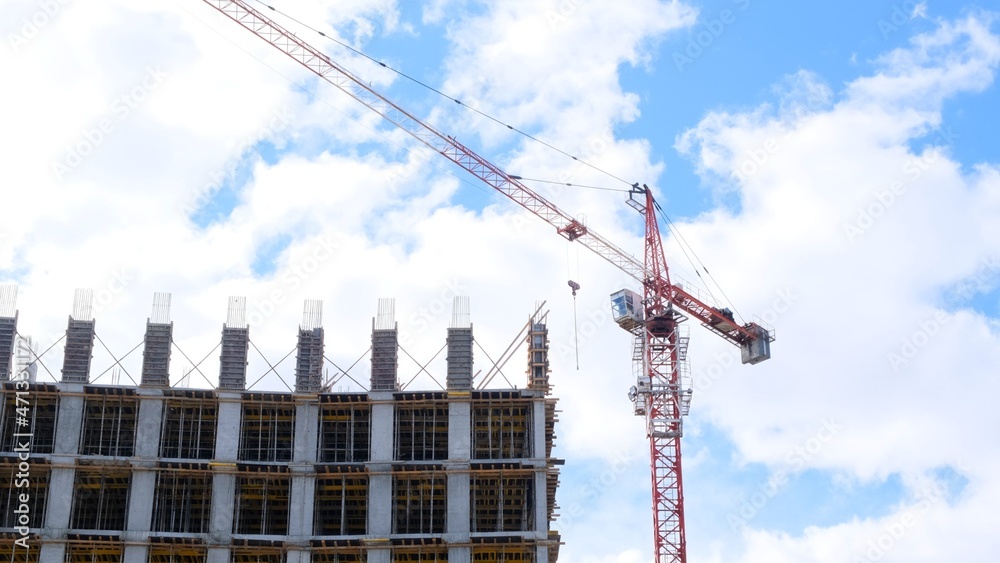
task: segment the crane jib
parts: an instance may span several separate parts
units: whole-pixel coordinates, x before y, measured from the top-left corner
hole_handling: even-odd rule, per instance
[[[651,192],[648,187],[633,185],[628,204],[646,215],[646,250],[644,263],[602,237],[489,161],[406,111],[336,64],[326,55],[250,6],[246,0],[203,0],[209,5],[287,55],[324,80],[554,227],[565,239],[578,242],[637,280],[647,289],[646,303],[663,304],[667,301],[697,318],[704,326],[741,348],[743,363],[754,364],[770,358],[770,343],[774,338],[772,332],[755,323],[737,324],[731,312],[708,305],[670,282]],[[638,337],[641,346],[637,347],[641,373],[637,387],[650,433],[653,494],[654,548],[657,562],[686,563],[686,546],[681,475],[681,420],[690,401],[690,390],[682,393],[676,361],[686,354],[686,339],[671,332],[665,336],[644,328],[642,299],[629,289],[618,293],[628,302],[623,315],[614,320]],[[645,204],[632,197],[640,194],[645,195]]]

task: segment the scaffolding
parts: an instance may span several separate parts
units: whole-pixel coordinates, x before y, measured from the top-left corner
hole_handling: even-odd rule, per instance
[[[433,461],[446,460],[448,456],[448,433],[449,403],[442,398],[417,404],[413,399],[419,400],[423,397],[416,396],[412,397],[404,396],[396,399],[412,399],[405,402],[397,402],[395,409],[394,426],[395,459],[401,461]],[[438,394],[427,394],[434,397]]]
[[[546,480],[547,510],[547,520],[551,525],[559,515],[555,512],[558,507],[556,503],[556,494],[559,483],[559,469],[550,462],[547,468]],[[546,399],[545,404],[545,458],[552,461],[552,452],[556,436],[555,431],[555,424],[558,420],[558,412],[556,408],[556,401],[553,399]]]
[[[269,462],[288,462],[292,460],[294,431],[295,407],[292,396],[287,394],[244,393],[243,397],[241,434],[239,457],[240,461]]]
[[[119,563],[123,561],[124,549],[123,543],[102,538],[96,540],[80,538],[69,542],[66,547],[66,554],[64,563]]]
[[[284,559],[284,553],[282,547],[259,545],[251,545],[253,546],[233,547],[231,555],[231,563],[283,563]]]
[[[39,559],[39,550],[35,548],[25,549],[19,546],[14,543],[14,538],[4,537],[0,537],[0,562],[5,563],[38,563]],[[28,541],[33,545],[37,545],[38,538],[32,535]]]
[[[368,500],[369,477],[361,472],[332,472],[317,475],[314,502],[314,534],[318,536],[361,536],[367,534]]]
[[[131,457],[134,453],[136,426],[139,404],[134,389],[117,387],[86,387],[83,426],[80,450],[81,454],[86,455],[118,457]]]
[[[448,560],[448,549],[444,547],[399,547],[392,550],[392,563],[446,563]]]
[[[82,463],[76,468],[72,517],[70,527],[77,530],[124,531],[130,491],[131,474],[127,466],[111,465],[84,465]]]
[[[46,384],[30,384],[28,391],[29,401],[28,405],[17,403],[17,392],[12,382],[4,385],[0,407],[0,452],[14,453],[23,440],[14,435],[18,433],[31,433],[30,449],[32,454],[51,454],[53,449],[58,408],[58,393],[54,386]],[[23,419],[26,424],[22,426],[19,419]]]
[[[23,525],[18,520],[19,514],[23,514],[26,508],[30,528],[42,528],[44,524],[48,494],[48,488],[50,469],[46,461],[29,457],[30,471],[22,472],[19,468],[19,460],[15,458],[0,458],[0,528],[12,528]],[[28,495],[26,500],[23,495]]]
[[[320,548],[314,549],[312,554],[311,563],[364,563],[368,560],[365,552],[359,548],[343,547],[337,547],[335,548]]]
[[[362,463],[370,460],[371,408],[366,396],[359,394],[322,395],[319,435],[318,458],[321,463]]]
[[[472,552],[472,561],[486,563],[534,563],[536,559],[536,549],[534,545],[519,545],[485,544],[474,546]]]
[[[488,532],[527,532],[535,529],[534,514],[534,474],[532,470],[519,468],[505,469],[501,467],[496,469],[473,466],[470,485],[471,531],[475,533]]]
[[[519,398],[516,394],[507,392],[474,393],[471,411],[471,422],[472,458],[490,460],[531,458],[531,419],[533,411],[533,404],[530,398]]]
[[[208,460],[213,458],[218,418],[218,402],[210,391],[176,391],[165,394],[162,429],[160,444],[160,457],[170,459],[193,459]]]
[[[213,483],[212,474],[206,464],[161,464],[156,479],[152,520],[152,530],[159,532],[166,532],[196,534],[208,533],[209,529]]]
[[[551,390],[549,379],[549,366],[548,353],[549,349],[548,332],[546,325],[531,318],[529,322],[531,328],[527,337],[528,345],[528,388],[541,390],[548,395]]]
[[[149,552],[149,563],[203,563],[206,561],[207,553],[205,546],[179,543],[177,544],[155,544],[150,547]]]
[[[288,466],[258,466],[241,464],[238,471],[234,510],[233,533],[240,534],[275,535],[285,535],[288,531],[290,478]]]
[[[393,525],[393,534],[441,534],[445,532],[447,508],[447,496],[446,479],[442,468],[428,471],[424,470],[419,471],[407,470],[410,466],[395,466],[393,478],[393,495],[395,502]]]

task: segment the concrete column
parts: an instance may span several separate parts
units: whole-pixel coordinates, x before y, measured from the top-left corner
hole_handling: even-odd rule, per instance
[[[470,563],[472,560],[472,548],[466,544],[465,546],[450,546],[448,553],[448,563]]]
[[[537,539],[542,540],[547,538],[548,531],[547,510],[548,506],[547,491],[547,473],[543,465],[538,469],[534,476],[535,502],[534,510],[536,535]]]
[[[215,458],[217,465],[214,465],[212,505],[209,528],[208,543],[228,545],[233,531],[233,524],[236,488],[236,476],[233,472],[236,468],[236,461],[238,456],[242,413],[241,393],[221,392],[216,393],[219,399]],[[209,549],[208,562],[229,563],[229,549],[225,549]]]
[[[471,518],[470,495],[470,475],[468,463],[453,466],[450,462],[448,466],[449,472],[447,478],[447,502],[448,510],[444,540],[447,544],[466,544],[449,546],[448,563],[471,563],[471,548],[467,545],[470,541]]]
[[[133,469],[131,479],[128,512],[125,529],[129,532],[144,532],[143,536],[148,537],[148,533],[151,529],[151,525],[154,497],[156,474],[156,462],[150,461],[134,461],[132,465]]]
[[[448,562],[471,563],[471,548],[467,545],[470,540],[471,520],[470,491],[471,477],[470,473],[471,445],[471,392],[451,391],[449,397],[448,446],[449,446],[447,485],[447,499],[448,513],[444,541],[450,544],[464,544],[449,547]]]
[[[84,406],[83,385],[77,384],[61,384],[59,401],[54,449],[53,454],[61,454],[76,455],[79,451]],[[68,393],[78,394],[80,395],[68,395]]]
[[[139,389],[140,399],[135,450],[136,459],[131,462],[132,468],[126,528],[123,538],[130,543],[125,550],[125,563],[145,563],[148,558],[148,547],[140,544],[148,541],[151,524],[154,501],[156,476],[156,461],[158,457],[161,425],[163,412],[163,401],[158,390]]]
[[[227,547],[210,547],[207,551],[206,563],[230,563],[230,549]]]
[[[58,408],[56,432],[54,439],[54,452],[51,458],[52,468],[49,479],[45,526],[47,530],[44,540],[64,540],[70,524],[74,494],[75,471],[74,466],[79,449],[84,407],[83,384],[58,384],[61,391]],[[65,546],[45,545],[43,549],[43,557],[41,561],[62,561]]]
[[[237,461],[241,431],[242,407],[241,400],[243,396],[239,393],[229,393],[220,391],[216,394],[219,400],[217,429],[215,451],[215,460],[229,462]]]
[[[549,559],[548,546],[536,546],[536,558],[535,563],[549,563]]]
[[[159,449],[163,416],[164,403],[161,392],[157,389],[148,389],[138,388],[140,403],[139,408],[135,450],[135,457],[146,460],[156,460],[159,456]]]
[[[392,532],[394,508],[393,504],[392,475],[388,473],[391,469],[391,464],[369,464],[369,471],[381,473],[369,475],[368,504],[368,536],[376,538],[387,538]]]
[[[315,464],[318,456],[319,403],[316,395],[309,395],[305,396],[296,396],[296,408],[294,436],[293,463]]]
[[[532,428],[533,434],[530,456],[533,459],[545,461],[546,449],[546,407],[544,399],[539,398],[534,401],[533,406]]]
[[[309,563],[310,556],[308,539],[313,535],[313,517],[315,497],[315,476],[314,465],[317,459],[318,441],[319,407],[317,395],[296,396],[296,408],[293,455],[293,461],[291,465],[291,477],[289,507],[289,523],[287,543],[290,549],[286,558],[286,563],[295,563],[300,560],[304,563]]]
[[[394,508],[392,489],[393,482],[391,472],[394,453],[394,410],[393,393],[388,391],[374,391],[368,394],[372,402],[371,443],[370,462],[366,464],[369,473],[368,502],[368,536],[376,538],[387,538],[392,532]],[[369,562],[378,561],[381,551],[369,553]],[[372,559],[373,553],[377,559]],[[389,551],[385,550],[388,558]],[[390,562],[386,557],[385,562]]]
[[[391,563],[392,559],[391,548],[369,548],[367,552],[367,563]]]
[[[471,394],[467,392],[457,392],[453,391],[448,394],[449,400],[448,443],[449,461],[463,461],[468,463],[471,458]]]
[[[43,542],[39,555],[38,561],[43,562],[63,562],[65,559],[66,543],[47,543]]]
[[[70,524],[74,487],[75,469],[71,467],[52,467],[48,488],[48,496],[45,523],[45,527],[48,531],[44,539],[64,539]],[[73,465],[75,461],[74,457],[53,455],[50,460],[54,466],[61,465]]]
[[[235,464],[223,466],[215,466],[216,472],[213,477],[213,487],[212,506],[209,527],[208,543],[228,545],[233,531],[233,525],[235,501],[236,475],[232,473],[223,473],[222,471],[235,471]]]
[[[123,563],[147,563],[148,559],[148,546],[144,545],[125,545]]]
[[[392,392],[369,392],[369,398],[372,402],[371,409],[371,444],[370,461],[375,462],[392,462],[394,454],[394,422],[395,406]]]
[[[287,541],[290,545],[297,545],[308,548],[308,540],[313,534],[313,516],[315,496],[315,474],[312,466],[294,466],[292,469],[289,504],[289,523]]]

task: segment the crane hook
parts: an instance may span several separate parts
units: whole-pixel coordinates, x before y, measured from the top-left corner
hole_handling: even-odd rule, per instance
[[[572,291],[572,294],[575,298],[577,290],[581,288],[580,284],[572,280],[568,280],[568,284]]]

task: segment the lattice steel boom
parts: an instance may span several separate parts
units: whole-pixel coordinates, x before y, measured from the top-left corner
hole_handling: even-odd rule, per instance
[[[242,0],[203,0],[208,4],[275,47],[320,77],[551,225],[567,240],[579,242],[642,284],[644,293],[641,303],[632,303],[632,309],[626,310],[624,300],[615,302],[617,322],[637,337],[638,384],[631,394],[636,406],[636,413],[646,417],[652,465],[655,550],[657,563],[686,561],[684,530],[680,443],[682,420],[690,400],[690,391],[683,386],[683,368],[688,339],[679,333],[677,325],[685,319],[683,311],[720,336],[741,348],[744,363],[757,363],[770,357],[769,344],[774,338],[770,331],[755,323],[738,324],[728,310],[712,306],[679,285],[670,283],[651,192],[647,187],[634,186],[628,203],[645,215],[646,227],[645,255],[643,262],[593,231],[521,182],[472,150],[420,120],[373,89],[364,81],[342,68],[325,55]]]

